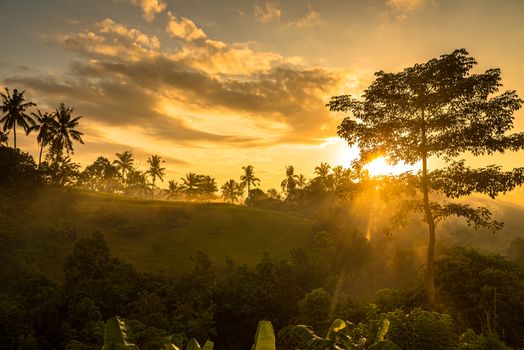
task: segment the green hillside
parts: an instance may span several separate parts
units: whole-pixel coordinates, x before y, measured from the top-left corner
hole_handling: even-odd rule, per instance
[[[220,203],[190,203],[142,200],[71,190],[51,190],[47,189],[28,199],[19,199],[2,202],[0,216],[0,243],[14,255],[18,261],[26,261],[37,266],[53,278],[60,279],[65,258],[70,254],[76,240],[96,232],[103,233],[110,246],[113,255],[133,264],[138,270],[148,272],[162,272],[170,275],[187,271],[195,265],[190,258],[199,251],[206,252],[217,266],[224,265],[226,255],[237,264],[255,265],[264,252],[270,252],[273,258],[286,258],[291,249],[308,246],[312,223],[306,219],[279,212],[262,210]]]

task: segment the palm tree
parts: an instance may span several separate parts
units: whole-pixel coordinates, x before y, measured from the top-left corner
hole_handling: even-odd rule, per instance
[[[317,173],[317,178],[320,182],[322,185],[324,190],[330,189],[329,188],[329,172],[331,167],[330,167],[328,163],[322,162],[319,166],[315,167],[314,172],[316,175]]]
[[[68,107],[61,103],[59,107],[56,111],[57,125],[57,129],[53,138],[53,142],[55,146],[61,149],[65,148],[69,155],[69,152],[73,153],[73,140],[84,144],[84,143],[81,137],[83,133],[75,129],[77,127],[82,116],[79,116],[75,118],[72,118],[72,114],[74,109]]]
[[[228,202],[235,203],[238,199],[238,198],[243,196],[244,192],[242,184],[238,183],[235,180],[231,179],[230,180],[223,184],[221,188],[222,197]]]
[[[14,141],[14,148],[17,149],[16,126],[19,125],[27,132],[30,126],[34,124],[34,120],[24,112],[29,107],[37,105],[32,102],[25,102],[24,96],[25,91],[20,92],[16,89],[13,90],[13,94],[11,95],[8,88],[5,88],[7,94],[1,93],[0,94],[3,100],[2,111],[5,115],[0,119],[0,123],[3,123],[3,131],[5,132],[8,130],[13,129]]]
[[[183,190],[184,192],[190,199],[195,197],[198,194],[201,181],[201,177],[195,173],[190,172],[186,174],[185,178],[181,178],[182,182]]]
[[[154,186],[157,178],[159,178],[163,183],[163,177],[165,174],[164,170],[166,168],[162,168],[160,164],[164,162],[159,155],[152,155],[147,159],[147,163],[148,163],[150,167],[148,171],[145,171],[152,177],[153,183]]]
[[[200,179],[200,182],[198,187],[201,198],[206,200],[210,200],[215,198],[215,192],[218,190],[215,178],[212,177],[208,175],[199,175]]]
[[[296,189],[298,176],[294,174],[294,167],[292,166],[287,166],[286,169],[286,178],[282,181],[281,186],[284,192],[291,193]]]
[[[254,176],[254,167],[251,165],[249,165],[241,168],[244,170],[244,175],[240,175],[241,185],[245,187],[247,186],[248,191],[247,192],[248,197],[249,195],[250,189],[252,185],[256,187],[260,184],[260,179]]]
[[[168,193],[167,195],[168,199],[176,199],[181,193],[183,189],[183,186],[179,184],[175,181],[173,180],[169,180],[169,184]]]
[[[114,154],[116,155],[118,159],[114,160],[113,163],[121,173],[123,179],[127,178],[125,177],[127,171],[128,175],[134,168],[133,164],[134,162],[134,158],[132,152],[133,151],[125,151],[122,153],[118,153]]]
[[[307,181],[306,177],[303,174],[299,174],[296,179],[296,184],[298,188],[303,189],[306,185]]]
[[[37,113],[30,113],[36,119],[36,123],[30,127],[27,131],[28,134],[34,131],[38,132],[37,137],[37,141],[40,146],[39,159],[38,165],[40,168],[42,154],[44,147],[50,143],[58,128],[58,124],[55,117],[55,113],[43,113],[39,110],[37,110]]]

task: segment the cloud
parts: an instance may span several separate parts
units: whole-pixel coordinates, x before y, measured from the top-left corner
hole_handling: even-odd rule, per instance
[[[155,54],[160,47],[160,42],[156,36],[149,36],[136,29],[117,23],[107,17],[106,19],[96,23],[93,28],[77,33],[60,34],[50,40],[53,41],[67,48],[84,54],[93,57],[119,57],[128,60],[137,60],[145,56],[150,56]]]
[[[147,141],[196,146],[208,144],[242,147],[252,147],[285,143],[318,143],[321,138],[334,135],[338,121],[324,106],[330,96],[339,92],[345,80],[342,72],[316,68],[305,68],[298,58],[283,57],[277,53],[256,51],[241,43],[228,44],[210,39],[195,24],[174,38],[181,45],[177,52],[164,52],[158,39],[139,30],[106,19],[79,33],[61,34],[55,42],[67,49],[82,53],[65,74],[16,76],[6,79],[7,84],[19,86],[44,96],[48,105],[55,105],[61,102],[75,106],[80,113],[103,130],[113,130],[107,137],[115,141],[124,139],[131,144]],[[122,132],[134,128],[133,137]]]
[[[426,2],[426,0],[386,0],[386,5],[390,8],[396,11],[401,12],[411,12],[420,8],[424,6]]]
[[[271,22],[280,18],[282,14],[282,10],[278,1],[274,0],[267,0],[262,3],[258,2],[254,7],[254,16],[257,21],[263,23]]]
[[[162,12],[166,9],[166,3],[161,0],[119,0],[124,1],[130,4],[141,8],[143,17],[148,21],[152,21],[156,15]]]
[[[267,71],[276,65],[287,64],[301,64],[302,60],[297,57],[284,57],[276,53],[255,51],[250,48],[246,43],[239,43],[227,44],[221,41],[208,38],[204,31],[188,18],[180,17],[178,18],[170,12],[168,15],[168,24],[166,29],[172,38],[180,42],[181,46],[180,50],[170,56],[175,61],[183,62],[194,69],[203,71],[209,74],[232,75],[248,75],[256,72]]]
[[[207,38],[207,37],[203,30],[197,27],[193,21],[187,18],[183,17],[178,18],[170,12],[168,12],[168,19],[167,32],[174,38],[181,39],[189,42],[199,40],[203,40]]]
[[[321,23],[321,18],[320,13],[314,10],[310,9],[308,13],[303,17],[296,21],[290,23],[290,26],[298,28],[303,28],[313,26]]]

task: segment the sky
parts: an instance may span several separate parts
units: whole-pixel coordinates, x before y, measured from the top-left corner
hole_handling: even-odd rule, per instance
[[[171,178],[177,180],[188,172],[214,175],[220,185],[230,178],[238,180],[243,166],[253,165],[263,188],[278,187],[288,165],[293,165],[296,172],[311,177],[315,166],[323,162],[347,166],[357,152],[336,136],[336,129],[344,115],[329,112],[325,106],[331,96],[345,94],[359,95],[373,81],[373,73],[380,70],[394,72],[463,47],[479,62],[473,72],[499,67],[502,71],[503,90],[515,90],[524,97],[524,0],[222,0],[15,0],[1,0],[0,8],[0,88],[21,89],[43,111],[52,111],[62,102],[75,109],[74,115],[83,115],[79,128],[84,134],[85,145],[76,144],[73,160],[86,166],[101,155],[113,160],[117,152],[132,150],[140,170],[147,170],[147,156],[158,153],[165,161],[164,187]],[[502,164],[506,169],[524,165],[524,152],[510,152],[490,158],[473,159],[473,165]],[[19,148],[36,155],[39,151],[34,135],[19,138]],[[524,110],[515,113],[515,131],[524,131]]]

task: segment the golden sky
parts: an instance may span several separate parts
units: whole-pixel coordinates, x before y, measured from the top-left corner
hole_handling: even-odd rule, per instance
[[[76,145],[73,160],[88,165],[100,155],[113,159],[116,152],[132,150],[142,170],[146,169],[146,158],[152,154],[162,155],[167,169],[166,180],[180,178],[190,171],[214,175],[220,185],[230,178],[238,180],[243,166],[251,164],[262,181],[262,188],[278,187],[288,165],[294,165],[297,173],[312,176],[313,168],[321,162],[348,165],[356,150],[351,150],[335,134],[342,116],[327,111],[325,104],[333,94],[359,94],[372,81],[375,70],[397,71],[459,48],[466,48],[479,63],[475,71],[498,67],[502,70],[503,90],[515,89],[524,97],[524,0],[488,0],[310,0],[50,0],[46,1],[6,0],[0,3],[0,85],[27,90],[26,95],[43,111],[53,110],[61,102],[75,108],[75,114],[84,116],[79,129],[85,133],[85,145]],[[523,166],[524,154],[520,152],[474,161],[480,165],[495,162],[508,167]],[[21,149],[37,154],[37,146],[33,135],[20,140]],[[524,131],[524,111],[516,113],[516,131]]]

